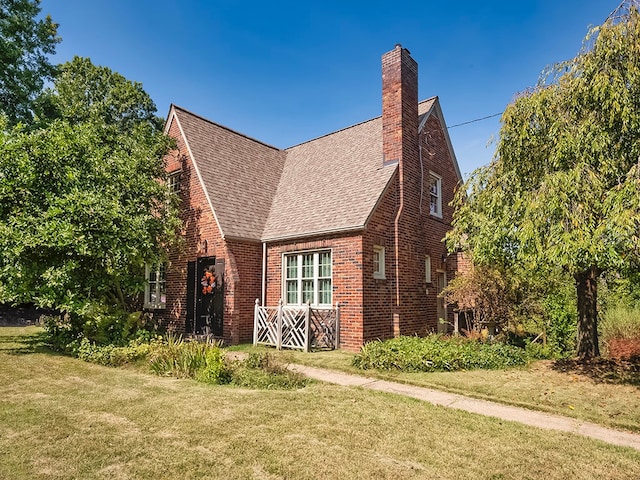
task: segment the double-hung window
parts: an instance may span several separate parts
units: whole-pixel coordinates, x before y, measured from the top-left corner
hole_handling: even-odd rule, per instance
[[[373,277],[376,279],[385,279],[385,247],[378,245],[373,246]]]
[[[164,309],[166,306],[166,264],[162,263],[157,265],[146,265],[146,273],[145,296],[144,307],[150,309]]]
[[[430,214],[437,217],[442,217],[442,178],[434,173],[430,171],[429,178],[430,208]]]
[[[332,302],[332,267],[330,251],[316,251],[284,255],[284,283],[286,303],[290,305],[299,305],[309,303],[313,305],[331,306]]]

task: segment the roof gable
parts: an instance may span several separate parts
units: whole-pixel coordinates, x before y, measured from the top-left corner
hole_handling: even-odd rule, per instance
[[[223,237],[256,240],[260,240],[280,177],[285,158],[285,152],[198,116],[177,106],[173,106],[170,118],[177,118],[186,144],[211,208],[217,220]]]
[[[201,184],[223,237],[261,241],[267,241],[357,230],[365,228],[388,184],[397,170],[397,164],[383,165],[382,142],[382,118],[378,117],[283,150],[271,146],[203,118],[177,106],[172,106],[167,124],[167,130],[172,120],[177,121]],[[433,115],[439,119],[455,171],[461,180],[460,172],[437,96],[418,103],[420,128],[424,127],[428,118]]]

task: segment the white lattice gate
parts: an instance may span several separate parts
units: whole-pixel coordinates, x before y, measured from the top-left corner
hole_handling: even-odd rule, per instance
[[[256,299],[254,318],[254,345],[260,344],[273,346],[279,349],[286,348],[300,349],[306,351],[313,349],[332,349],[339,348],[339,305],[332,309],[313,308],[309,305],[295,306],[284,306],[280,300],[278,307],[260,306]]]

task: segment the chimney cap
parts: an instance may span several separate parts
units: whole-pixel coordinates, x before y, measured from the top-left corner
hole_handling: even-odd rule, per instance
[[[395,45],[395,49],[401,49],[405,51],[406,53],[410,55],[410,51],[406,48],[403,48],[401,44],[400,43],[396,43]]]

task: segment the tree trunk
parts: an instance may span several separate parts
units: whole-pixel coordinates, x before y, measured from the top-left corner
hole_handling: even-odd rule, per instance
[[[585,271],[575,275],[577,294],[578,322],[577,325],[577,354],[580,359],[588,359],[600,356],[598,341],[597,322],[597,280],[599,275],[599,271],[596,267],[592,267]]]

